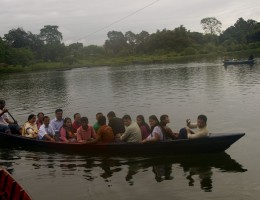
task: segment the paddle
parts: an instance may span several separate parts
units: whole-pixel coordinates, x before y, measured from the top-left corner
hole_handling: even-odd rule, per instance
[[[17,122],[14,118],[10,113],[8,110],[7,112],[13,120],[16,125],[17,123]]]

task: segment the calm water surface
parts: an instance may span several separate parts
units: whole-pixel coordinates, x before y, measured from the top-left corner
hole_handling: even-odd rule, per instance
[[[202,113],[208,115],[208,125],[211,132],[246,132],[245,136],[224,153],[215,155],[180,156],[140,157],[96,157],[59,154],[54,152],[50,154],[14,149],[0,148],[0,166],[7,168],[18,182],[25,188],[34,199],[147,199],[260,199],[259,165],[260,159],[260,153],[259,144],[260,140],[259,127],[260,106],[259,102],[260,96],[260,59],[254,66],[241,65],[224,67],[220,62],[158,65],[141,66],[143,65],[119,67],[84,68],[65,71],[27,73],[23,74],[0,74],[0,97],[6,100],[9,111],[21,124],[25,122],[28,114],[42,112],[54,118],[55,108],[63,108],[65,116],[72,117],[74,113],[79,112],[89,118],[91,124],[95,123],[95,115],[98,111],[106,114],[113,109],[120,118],[127,113],[134,118],[139,114],[143,114],[147,121],[150,114],[154,114],[158,116],[165,113],[169,115],[172,129],[177,131],[184,126],[186,118],[196,119],[197,115]]]

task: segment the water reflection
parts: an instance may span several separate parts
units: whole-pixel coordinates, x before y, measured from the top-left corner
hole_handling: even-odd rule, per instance
[[[147,176],[147,173],[153,173],[154,182],[175,181],[174,177],[181,174],[184,178],[181,182],[186,182],[186,185],[192,187],[199,184],[202,191],[209,192],[213,191],[214,184],[213,173],[231,173],[238,172],[242,173],[247,171],[242,165],[238,163],[226,153],[210,155],[173,156],[142,158],[102,157],[90,157],[56,154],[45,155],[38,152],[28,152],[24,156],[17,151],[5,149],[0,152],[0,166],[3,166],[8,169],[12,174],[15,169],[16,160],[25,159],[26,164],[31,163],[31,168],[39,172],[38,179],[42,179],[41,171],[46,171],[44,177],[48,176],[51,179],[58,176],[61,171],[61,176],[71,176],[72,180],[77,175],[81,176],[87,181],[94,182],[101,178],[107,184],[107,188],[113,186],[111,182],[115,179],[125,180],[129,186],[133,186],[140,181],[137,177]],[[180,180],[175,180],[179,182]]]

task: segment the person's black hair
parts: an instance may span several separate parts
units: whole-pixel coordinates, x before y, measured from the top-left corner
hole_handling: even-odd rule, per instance
[[[107,117],[112,117],[110,118],[116,117],[116,116],[115,112],[111,111],[107,114]]]
[[[0,104],[4,105],[5,104],[5,100],[1,99],[0,100]]]
[[[76,116],[77,115],[81,113],[75,113],[73,117],[74,117],[75,120]]]
[[[82,117],[80,120],[81,124],[83,122],[87,122],[88,124],[88,118],[86,117]]]
[[[64,111],[61,109],[56,109],[55,113],[62,112]]]
[[[160,122],[164,121],[168,116],[169,115],[163,114],[165,115],[161,115],[160,118]]]
[[[37,115],[38,118],[41,113],[44,117],[44,113],[43,112],[39,112]]]
[[[130,116],[130,115],[127,114],[123,116],[122,119],[123,120],[132,120]]]
[[[206,115],[201,114],[201,115],[198,116],[198,120],[199,119],[205,122],[205,125],[207,123],[207,119]]]
[[[106,117],[104,116],[100,116],[98,119],[98,124],[101,125],[101,126],[106,124]]]
[[[44,120],[47,118],[49,118],[49,116],[44,116],[43,119]]]
[[[30,114],[28,117],[28,121],[32,119],[33,117],[37,117],[36,116],[35,114]]]
[[[151,127],[151,133],[153,131],[154,127],[159,125],[159,121],[157,117],[155,115],[151,115],[149,118],[149,120],[153,120],[157,123],[155,125]]]

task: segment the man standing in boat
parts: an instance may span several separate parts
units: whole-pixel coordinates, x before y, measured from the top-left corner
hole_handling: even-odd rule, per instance
[[[22,129],[21,128],[17,123],[15,120],[13,122],[9,120],[8,109],[5,108],[6,102],[5,104],[5,100],[0,99],[0,132],[12,133],[16,133],[21,134]]]

